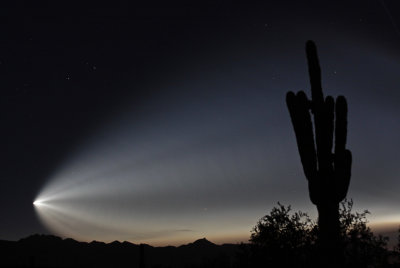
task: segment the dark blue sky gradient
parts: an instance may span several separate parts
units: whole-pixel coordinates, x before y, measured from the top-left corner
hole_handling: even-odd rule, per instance
[[[310,95],[304,45],[309,38],[317,43],[321,63],[324,93],[334,96],[345,95],[349,105],[348,147],[352,150],[354,160],[349,194],[358,210],[369,208],[371,224],[397,226],[400,222],[398,188],[399,106],[400,36],[397,27],[400,8],[394,1],[384,1],[388,8],[384,9],[380,1],[333,1],[298,3],[284,1],[279,4],[247,5],[239,6],[228,3],[193,6],[120,7],[113,9],[84,7],[71,13],[58,7],[22,8],[23,19],[3,13],[2,17],[9,29],[3,36],[0,68],[2,93],[1,103],[4,147],[2,177],[1,211],[6,217],[0,224],[0,239],[17,239],[36,232],[50,232],[83,240],[126,240],[159,244],[188,242],[204,235],[216,243],[246,241],[253,225],[279,201],[315,215],[315,209],[310,202],[285,101],[286,91],[304,90]],[[35,214],[31,203],[35,198],[50,195],[54,190],[54,205],[62,215],[58,222],[45,217],[42,223]],[[75,225],[70,231],[62,225],[67,223]]]

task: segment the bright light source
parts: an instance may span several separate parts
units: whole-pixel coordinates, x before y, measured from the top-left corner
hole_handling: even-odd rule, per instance
[[[42,202],[38,200],[35,200],[33,203],[33,205],[38,206],[42,204]]]

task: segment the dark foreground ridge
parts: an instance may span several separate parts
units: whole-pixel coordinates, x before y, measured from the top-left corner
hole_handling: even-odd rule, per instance
[[[235,260],[240,245],[230,244],[216,245],[204,238],[188,244],[177,247],[172,246],[160,247],[155,247],[144,244],[139,245],[128,242],[122,242],[116,241],[108,243],[93,241],[89,243],[85,242],[79,242],[70,238],[64,239],[56,236],[48,235],[40,235],[36,234],[22,239],[18,241],[8,241],[0,240],[0,267],[134,267],[159,267],[231,267]]]

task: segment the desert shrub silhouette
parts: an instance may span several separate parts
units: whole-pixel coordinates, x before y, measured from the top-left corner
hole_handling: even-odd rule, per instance
[[[272,267],[301,266],[308,264],[308,257],[311,253],[307,251],[312,250],[316,239],[316,224],[309,218],[307,214],[300,211],[290,214],[291,210],[290,206],[286,207],[278,203],[278,207],[274,207],[270,213],[259,220],[256,226],[253,228],[250,240],[251,244],[251,251],[254,255],[252,257],[256,264],[267,263]]]
[[[346,196],[350,182],[352,158],[350,151],[346,149],[347,124],[347,103],[345,97],[339,96],[335,101],[330,95],[324,99],[321,84],[321,75],[316,46],[311,40],[306,43],[306,48],[311,86],[312,100],[309,100],[304,92],[300,90],[296,95],[292,92],[287,93],[286,100],[293,126],[295,131],[298,148],[305,175],[308,181],[309,194],[312,202],[318,208],[319,242],[320,254],[323,265],[340,266],[343,260],[343,244],[340,240],[339,213],[339,204]],[[332,154],[333,139],[335,138],[334,151]],[[310,119],[312,113],[314,120]],[[314,132],[315,128],[315,142],[314,139]]]
[[[250,244],[247,245],[243,244],[241,249],[240,262],[241,267],[321,267],[317,259],[315,258],[318,253],[318,225],[316,221],[311,220],[307,214],[300,211],[292,212],[290,206],[285,206],[278,203],[278,206],[273,208],[271,212],[259,220],[253,229],[250,240]],[[388,238],[380,236],[375,236],[371,230],[367,225],[367,219],[368,211],[363,211],[362,213],[352,212],[353,203],[352,200],[345,200],[340,203],[339,212],[339,231],[344,247],[344,257],[342,267],[389,267],[388,259],[390,252],[386,249]]]
[[[340,231],[340,235],[342,238],[344,246],[344,262],[346,267],[388,267],[388,257],[391,252],[387,250],[388,237],[384,237],[381,235],[375,236],[371,230],[367,225],[367,215],[371,213],[367,209],[360,213],[359,212],[351,213],[354,201],[350,200],[349,201],[341,202],[339,211]]]

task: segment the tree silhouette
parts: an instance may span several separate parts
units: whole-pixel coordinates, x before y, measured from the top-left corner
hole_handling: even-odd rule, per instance
[[[305,175],[308,181],[309,194],[312,202],[317,206],[319,218],[318,219],[321,254],[325,265],[338,266],[343,260],[342,252],[343,246],[340,240],[339,213],[339,204],[346,196],[350,181],[352,157],[350,151],[346,149],[347,123],[347,105],[345,97],[339,96],[336,100],[336,106],[334,100],[330,95],[324,99],[321,84],[321,75],[316,46],[311,40],[306,43],[306,48],[311,86],[312,100],[309,100],[304,92],[300,90],[296,95],[292,92],[287,93],[286,100],[295,132],[299,152]],[[313,114],[315,134],[315,142],[311,114]],[[333,141],[335,135],[334,153],[332,153]]]
[[[299,211],[293,213],[290,206],[284,206],[278,203],[278,207],[274,207],[270,213],[259,220],[253,229],[250,240],[250,244],[244,254],[247,258],[241,258],[247,260],[242,267],[322,267],[314,257],[319,253],[317,248],[318,242],[317,235],[319,226],[315,221],[311,220],[307,214]],[[396,266],[389,266],[388,259],[390,252],[386,249],[388,238],[380,236],[375,236],[371,230],[367,225],[367,219],[368,211],[363,211],[362,213],[352,212],[353,204],[352,200],[340,202],[339,211],[339,227],[344,247],[344,257],[341,266],[346,267],[398,267]]]
[[[307,214],[300,211],[291,214],[291,206],[286,207],[278,203],[278,207],[274,207],[270,213],[259,220],[253,229],[250,237],[253,266],[259,266],[267,264],[268,267],[304,267],[310,264],[309,256],[313,255],[309,252],[313,250],[316,239],[316,223],[311,220]]]
[[[370,214],[367,209],[360,213],[358,212],[352,213],[353,201],[349,200],[341,203],[339,210],[340,234],[343,240],[344,248],[344,262],[346,267],[388,267],[388,259],[389,253],[386,247],[387,247],[388,237],[384,237],[381,235],[375,236],[371,230],[367,225],[367,215]]]

